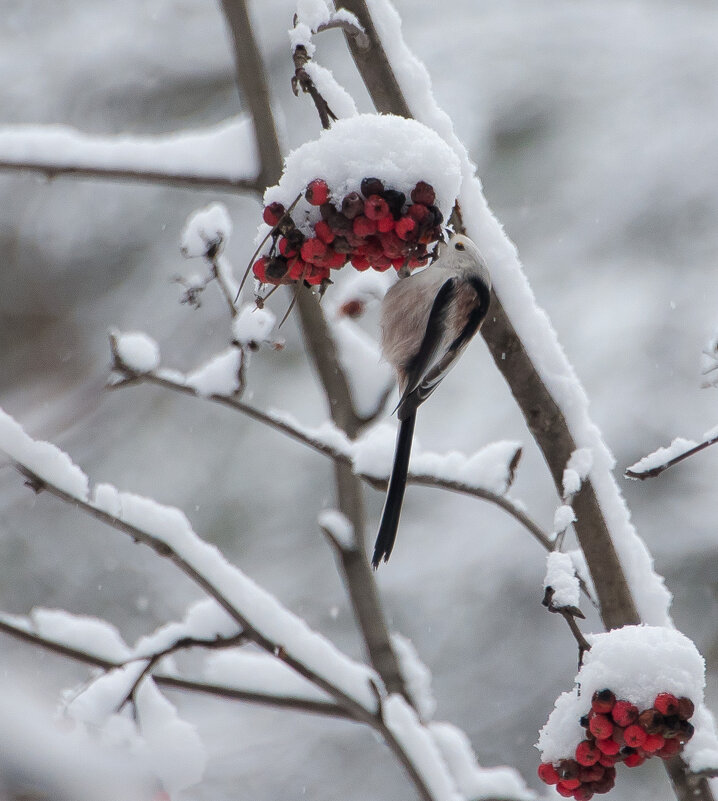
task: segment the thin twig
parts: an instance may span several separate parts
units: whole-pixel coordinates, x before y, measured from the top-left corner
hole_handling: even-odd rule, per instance
[[[341,29],[347,36],[353,40],[359,50],[368,50],[371,45],[370,40],[363,29],[347,19],[333,17],[328,22],[320,24],[316,29],[314,33],[319,33],[333,29]]]
[[[303,45],[299,45],[294,48],[293,57],[295,72],[291,81],[292,88],[294,95],[298,97],[300,89],[304,93],[309,94],[313,101],[320,118],[323,129],[328,129],[337,118],[325,99],[318,90],[306,69],[306,65],[312,60]]]
[[[642,480],[660,475],[663,472],[678,463],[718,442],[718,435],[715,435],[673,457],[662,464],[644,471],[626,469],[624,473],[625,477],[629,478]]]
[[[130,170],[126,169],[70,165],[64,166],[47,162],[33,161],[18,162],[0,160],[0,171],[29,172],[40,172],[50,181],[60,177],[67,177],[83,179],[96,179],[114,181],[126,181],[198,189],[209,189],[234,193],[239,192],[249,192],[255,194],[261,194],[264,188],[264,183],[259,177],[251,178],[232,178],[220,175],[201,175],[178,173],[174,174],[153,170]]]

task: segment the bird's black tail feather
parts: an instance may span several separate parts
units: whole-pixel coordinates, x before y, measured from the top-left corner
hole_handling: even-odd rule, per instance
[[[405,489],[416,416],[415,411],[401,422],[398,433],[393,465],[386,498],[372,559],[372,566],[376,569],[382,560],[387,561],[392,551],[396,537]]]

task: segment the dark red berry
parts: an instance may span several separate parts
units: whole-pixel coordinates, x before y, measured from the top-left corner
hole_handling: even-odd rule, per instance
[[[593,694],[591,706],[594,712],[605,715],[610,713],[616,701],[616,697],[612,691],[608,689],[602,689],[604,690],[597,691]]]
[[[575,759],[564,759],[559,763],[558,772],[561,779],[572,779],[577,778],[581,767]]]
[[[589,767],[581,767],[578,778],[580,779],[582,783],[591,783],[600,780],[604,775],[605,769],[599,762]]]
[[[573,798],[577,801],[589,801],[593,798],[594,792],[590,787],[584,786],[576,788],[573,794]]]
[[[390,268],[392,264],[391,260],[385,256],[379,256],[371,261],[372,266],[376,271],[383,272]]]
[[[278,244],[278,248],[281,255],[287,258],[290,258],[298,253],[297,249],[292,247],[289,241],[286,237],[280,237]]]
[[[264,208],[263,213],[263,219],[266,224],[272,227],[276,226],[284,215],[285,211],[284,205],[278,202],[273,202]]]
[[[377,178],[366,178],[361,181],[360,189],[362,194],[366,199],[372,195],[381,195],[384,191],[384,186],[381,180]]]
[[[326,182],[321,179],[315,179],[309,183],[305,192],[305,198],[311,205],[320,206],[328,202],[329,196],[329,188]]]
[[[288,273],[287,260],[280,255],[269,260],[265,270],[266,278],[269,283],[278,284],[285,282],[285,279],[289,280]]]
[[[670,739],[665,741],[663,746],[656,754],[659,758],[667,759],[680,753],[682,749],[682,743],[677,739]]]
[[[406,198],[405,194],[397,190],[392,190],[390,189],[380,193],[386,201],[395,219],[399,218],[402,216]]]
[[[431,185],[423,181],[419,181],[411,192],[411,198],[414,203],[419,203],[428,206],[433,205],[435,201],[435,191]]]
[[[695,730],[693,725],[689,722],[685,721],[681,721],[680,728],[678,733],[675,738],[681,742],[685,742],[689,741],[692,737]]]
[[[687,720],[694,715],[694,705],[690,698],[682,697],[678,701],[678,715],[680,719]]]
[[[364,213],[365,204],[358,192],[351,192],[342,199],[342,212],[347,218],[351,220]]]
[[[575,754],[576,761],[583,766],[591,766],[597,763],[600,757],[601,753],[594,743],[584,740],[576,747]]]
[[[614,705],[611,711],[611,716],[616,724],[624,728],[631,725],[637,721],[639,712],[637,707],[629,702],[624,700],[617,700]]]
[[[353,299],[345,302],[340,306],[339,311],[340,316],[345,316],[353,319],[362,315],[365,309],[365,303],[357,299]],[[558,780],[558,776],[556,773],[556,780]],[[539,771],[539,776],[541,775]]]
[[[538,777],[545,783],[551,785],[557,784],[559,780],[559,774],[551,763],[541,763],[538,768]]]
[[[638,719],[638,724],[649,734],[661,732],[664,724],[664,719],[660,712],[654,709],[648,709],[640,713]]]
[[[368,197],[364,206],[364,213],[369,219],[378,220],[391,215],[388,203],[379,194]]]
[[[673,694],[667,693],[660,693],[655,699],[653,707],[664,716],[668,716],[677,715],[679,711],[679,701]]]

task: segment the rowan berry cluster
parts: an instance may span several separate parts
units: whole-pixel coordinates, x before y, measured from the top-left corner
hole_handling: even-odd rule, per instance
[[[379,271],[406,266],[410,269],[426,265],[429,256],[428,248],[441,238],[442,213],[435,204],[435,190],[422,180],[416,184],[408,200],[404,193],[384,186],[379,178],[365,178],[361,183],[360,192],[352,191],[339,200],[330,201],[330,189],[326,181],[317,178],[307,185],[304,197],[311,206],[319,207],[321,217],[312,226],[312,236],[304,235],[282,203],[274,202],[264,208],[263,220],[272,227],[272,244],[268,254],[261,256],[253,265],[253,274],[262,283],[285,284],[303,280],[312,285],[320,284],[329,278],[331,269],[338,269],[349,263],[360,272],[372,268]]]
[[[586,737],[578,745],[572,758],[562,759],[556,764],[545,762],[538,767],[538,776],[547,784],[555,785],[559,795],[579,801],[587,801],[596,793],[606,793],[614,787],[616,772],[615,764],[622,762],[629,767],[636,767],[652,756],[667,759],[680,753],[684,745],[693,735],[693,727],[689,720],[695,710],[691,699],[684,697],[679,698],[669,693],[661,693],[656,696],[653,706],[642,711],[628,701],[617,699],[611,690],[605,689],[594,693],[590,712],[579,721],[586,730]]]

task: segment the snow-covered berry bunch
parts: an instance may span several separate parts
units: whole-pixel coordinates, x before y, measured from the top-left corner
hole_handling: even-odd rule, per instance
[[[579,721],[585,732],[585,738],[577,746],[573,757],[561,760],[555,764],[546,761],[539,766],[538,775],[545,783],[555,785],[560,795],[582,801],[586,801],[596,793],[606,793],[614,786],[616,771],[614,765],[620,762],[635,768],[654,755],[666,759],[678,754],[693,734],[693,726],[689,721],[694,711],[694,703],[687,697],[678,698],[673,694],[664,692],[657,695],[651,708],[641,710],[629,701],[618,699],[609,688],[594,692],[590,712]]]
[[[319,284],[330,277],[330,269],[338,269],[349,263],[356,269],[361,271],[372,268],[378,271],[424,266],[428,259],[428,248],[440,239],[442,231],[443,214],[435,204],[435,191],[429,183],[420,181],[412,188],[409,199],[402,191],[386,187],[380,178],[371,177],[361,180],[359,191],[350,191],[342,197],[333,197],[328,182],[320,178],[310,181],[304,193],[304,199],[312,206],[319,207],[320,217],[311,227],[310,235],[305,235],[282,203],[274,202],[264,208],[263,221],[272,227],[270,249],[253,264],[253,274],[262,283],[278,284],[304,280],[311,284]]]
[[[279,183],[267,189],[264,198],[263,222],[257,234],[257,258],[251,270],[259,282],[274,285],[304,281],[315,286],[327,281],[331,271],[350,265],[357,270],[413,269],[427,263],[432,247],[442,236],[442,225],[451,213],[462,183],[459,162],[453,150],[436,132],[414,120],[391,116],[366,114],[338,120],[316,140],[305,143],[287,156]]]

